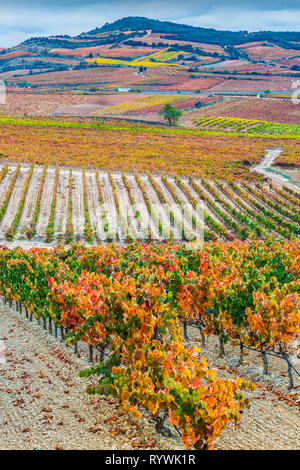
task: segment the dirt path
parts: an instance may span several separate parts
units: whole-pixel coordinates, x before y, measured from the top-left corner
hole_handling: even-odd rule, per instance
[[[54,239],[56,240],[58,235],[63,235],[66,229],[68,212],[68,188],[70,173],[69,169],[65,168],[61,168],[59,174],[57,188],[57,193],[56,195],[57,199],[54,219],[55,235]]]
[[[12,177],[16,169],[16,166],[9,166],[9,168],[7,172],[2,180],[0,184],[0,208],[2,205],[4,200]],[[2,171],[2,166],[1,169]]]
[[[108,230],[107,235],[112,237],[115,241],[117,234],[120,240],[123,240],[123,235],[120,229],[118,222],[118,218],[117,211],[112,188],[109,179],[107,171],[100,171],[99,174],[99,178],[102,190],[104,202],[104,211],[106,212],[107,216],[108,225],[109,229]]]
[[[266,151],[265,158],[257,165],[252,168],[252,171],[255,171],[271,179],[273,183],[280,187],[284,185],[291,189],[299,191],[299,184],[290,179],[283,173],[279,170],[275,168],[271,168],[275,160],[281,153],[283,149],[279,147],[277,148],[267,148]]]
[[[75,240],[83,242],[84,238],[83,233],[85,224],[84,217],[84,200],[83,191],[82,170],[73,170],[72,175],[73,181],[72,188],[72,196],[73,210],[72,219],[74,230],[74,236]]]
[[[20,240],[26,238],[25,234],[31,223],[36,203],[40,181],[42,175],[43,167],[35,167],[33,171],[26,195],[23,209],[18,226],[17,232],[16,233],[15,238]]]
[[[267,148],[266,151],[265,157],[259,164],[255,166],[255,171],[262,173],[265,173],[271,166],[276,158],[281,154],[282,150],[282,148]]]
[[[86,171],[86,176],[87,196],[90,222],[97,240],[105,241],[105,234],[103,228],[102,217],[102,213],[100,204],[99,199],[99,194],[97,184],[95,170]]]
[[[48,168],[47,171],[44,183],[42,194],[39,214],[37,224],[36,226],[37,234],[34,240],[43,241],[45,237],[45,229],[47,226],[49,221],[49,217],[51,209],[53,190],[54,186],[55,174],[55,168]]]

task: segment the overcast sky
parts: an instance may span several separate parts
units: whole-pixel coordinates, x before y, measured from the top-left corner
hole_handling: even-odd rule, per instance
[[[47,36],[57,34],[76,35],[125,16],[144,16],[155,19],[166,20],[198,26],[223,29],[257,31],[262,30],[286,30],[299,31],[300,5],[300,0],[206,0],[83,0],[0,0],[0,47],[9,47],[33,36]]]

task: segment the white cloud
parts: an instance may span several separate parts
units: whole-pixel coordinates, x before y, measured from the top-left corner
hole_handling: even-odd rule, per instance
[[[256,31],[265,30],[288,31],[299,31],[299,24],[300,10],[283,10],[279,11],[273,10],[267,10],[263,11],[257,10],[250,10],[234,11],[226,9],[222,10],[214,11],[208,15],[204,15],[189,17],[185,17],[180,20],[187,24],[223,30],[232,30],[236,31],[241,30]]]

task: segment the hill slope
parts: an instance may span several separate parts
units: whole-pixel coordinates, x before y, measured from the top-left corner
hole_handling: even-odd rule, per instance
[[[184,89],[209,89],[219,85],[221,89],[225,80],[247,80],[247,89],[262,90],[270,87],[268,80],[272,77],[281,82],[274,86],[277,91],[291,90],[291,80],[300,74],[300,32],[264,32],[250,33],[246,31],[231,32],[191,26],[139,17],[127,17],[72,37],[65,35],[50,37],[33,37],[9,49],[5,49],[0,52],[0,79],[6,79],[9,83],[14,85],[26,82],[35,86],[43,85],[86,84],[103,84],[112,83],[114,88],[120,84],[120,73],[115,69],[122,67],[130,70],[128,86],[150,86],[158,88],[172,84],[180,90],[179,83],[188,82]],[[87,70],[92,73],[90,80],[83,79],[79,74],[78,81],[74,80],[74,70]],[[243,90],[242,84],[230,83],[225,89]],[[103,76],[111,66],[112,79]],[[143,76],[145,80],[136,79],[142,72],[146,72]],[[97,67],[96,80],[91,69]],[[61,73],[58,77],[50,75],[53,71]],[[154,74],[148,72],[153,69],[157,69]],[[249,81],[259,82],[252,85]],[[172,78],[179,75],[179,79]],[[208,84],[202,80],[209,80]]]

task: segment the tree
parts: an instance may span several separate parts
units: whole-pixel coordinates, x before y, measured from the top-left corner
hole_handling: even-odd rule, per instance
[[[195,108],[201,108],[202,106],[202,102],[200,101],[196,101],[194,105]]]
[[[177,123],[179,118],[182,114],[181,110],[180,109],[176,109],[171,103],[166,103],[158,112],[158,114],[163,116],[164,119],[168,121],[169,124],[173,124]]]

